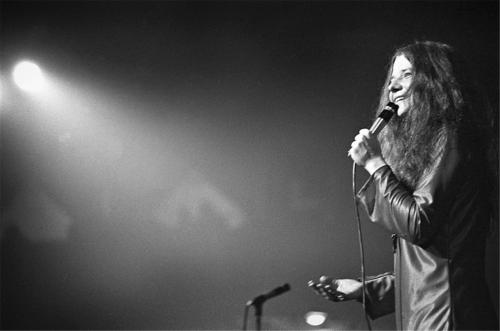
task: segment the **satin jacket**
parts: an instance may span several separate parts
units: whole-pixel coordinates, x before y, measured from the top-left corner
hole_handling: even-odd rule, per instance
[[[480,185],[466,159],[460,155],[453,142],[448,142],[443,152],[435,161],[433,166],[422,177],[414,192],[410,192],[396,177],[389,166],[383,166],[373,173],[358,194],[372,222],[380,225],[393,234],[394,256],[394,271],[367,279],[367,312],[372,319],[395,311],[396,322],[398,330],[415,330],[498,329],[498,320],[492,307],[485,279],[484,270],[485,240],[489,230],[490,212]]]

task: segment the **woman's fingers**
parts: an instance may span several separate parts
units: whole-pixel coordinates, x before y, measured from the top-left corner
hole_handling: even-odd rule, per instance
[[[321,276],[318,283],[311,281],[307,285],[312,288],[316,293],[322,296],[326,299],[337,302],[345,300],[345,294],[338,291],[337,292],[338,284],[337,280],[327,276]]]

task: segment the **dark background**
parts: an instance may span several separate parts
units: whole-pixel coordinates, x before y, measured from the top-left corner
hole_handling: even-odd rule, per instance
[[[498,110],[498,2],[373,1],[369,2],[229,2],[1,1],[1,109],[1,327],[9,329],[240,329],[245,301],[288,281],[293,290],[265,303],[263,328],[309,330],[303,319],[308,310],[328,312],[326,329],[365,329],[361,306],[353,301],[336,305],[313,294],[305,284],[325,273],[339,277],[359,277],[359,256],[351,190],[351,162],[345,155],[356,132],[370,123],[393,49],[416,40],[428,39],[450,43],[465,57],[494,110]],[[392,270],[391,236],[366,221],[363,214],[367,271],[371,275]],[[44,93],[32,96],[15,88],[11,76],[12,65],[26,57],[40,64],[51,84]],[[498,232],[494,232],[488,246],[488,279],[498,312]],[[394,329],[393,315],[374,321],[375,329]],[[366,175],[360,173],[358,186]]]

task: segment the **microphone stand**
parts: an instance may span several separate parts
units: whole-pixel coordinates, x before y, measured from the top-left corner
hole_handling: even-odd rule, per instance
[[[245,314],[244,319],[243,330],[246,330],[246,323],[248,312],[249,306],[254,306],[255,311],[255,315],[256,323],[255,321],[256,330],[261,330],[261,322],[263,306],[264,302],[271,298],[275,297],[281,294],[290,290],[290,284],[285,284],[280,286],[265,294],[260,295],[253,299],[247,302],[245,306]]]
[[[256,330],[261,330],[261,322],[263,307],[263,303],[264,303],[263,301],[254,304],[255,314],[255,320]]]
[[[261,329],[261,324],[263,309],[263,305],[266,300],[265,296],[260,296],[247,303],[247,307],[252,306],[254,307],[255,322],[255,326],[256,330],[260,331]]]

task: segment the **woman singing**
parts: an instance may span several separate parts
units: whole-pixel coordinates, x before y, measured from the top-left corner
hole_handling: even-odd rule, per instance
[[[392,58],[385,85],[380,96],[380,107],[391,101],[399,106],[397,113],[377,137],[365,128],[355,137],[348,154],[356,164],[365,168],[371,176],[357,195],[371,220],[392,234],[394,246],[394,271],[368,278],[366,282],[366,305],[369,316],[375,318],[395,311],[397,329],[416,330],[498,329],[498,320],[491,304],[484,273],[485,242],[497,209],[496,182],[496,162],[491,172],[488,166],[497,155],[496,147],[491,148],[493,137],[486,107],[482,104],[453,49],[446,44],[426,41],[413,43],[397,50]],[[361,300],[361,281],[350,279],[339,279],[323,276],[312,288],[331,301]]]

